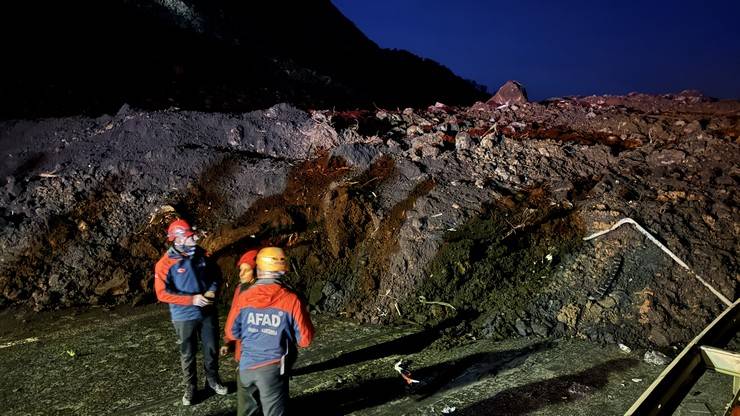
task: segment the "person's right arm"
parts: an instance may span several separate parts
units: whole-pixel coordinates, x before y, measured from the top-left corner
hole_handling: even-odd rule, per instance
[[[195,304],[195,296],[174,294],[167,290],[168,284],[169,272],[170,268],[178,261],[165,256],[155,265],[155,273],[154,286],[156,295],[158,300],[165,303],[187,306]],[[206,298],[201,295],[195,295],[201,297]]]

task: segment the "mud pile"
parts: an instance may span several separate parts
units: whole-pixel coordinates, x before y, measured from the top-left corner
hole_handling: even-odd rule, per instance
[[[304,112],[282,104],[263,111],[232,115],[180,111],[144,112],[124,107],[114,116],[3,122],[0,126],[4,183],[0,216],[0,306],[27,305],[38,310],[84,304],[152,301],[152,266],[165,247],[164,227],[174,212],[194,222],[207,236],[204,242],[233,283],[235,259],[244,249],[266,244],[285,245],[292,259],[290,283],[306,296],[313,310],[378,323],[400,320],[428,323],[463,317],[449,332],[478,337],[506,338],[515,335],[575,335],[599,341],[667,346],[688,340],[723,308],[718,299],[635,230],[624,227],[590,243],[581,238],[628,216],[638,221],[728,298],[736,298],[738,278],[738,199],[740,102],[713,102],[691,94],[650,96],[563,98],[540,103],[477,103],[470,107],[452,107],[439,103],[426,109]]]

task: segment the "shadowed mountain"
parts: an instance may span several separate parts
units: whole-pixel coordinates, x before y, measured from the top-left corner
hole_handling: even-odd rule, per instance
[[[186,109],[210,111],[246,111],[286,101],[307,108],[329,107],[346,108],[377,105],[383,107],[426,106],[439,100],[451,104],[468,104],[487,97],[480,86],[460,78],[439,64],[404,51],[381,49],[358,29],[328,1],[286,2],[252,2],[221,0],[112,0],[104,2],[43,2],[33,1],[3,4],[0,8],[0,22],[5,75],[0,82],[0,118],[38,117],[114,112],[124,103],[147,109],[159,109],[174,106]]]

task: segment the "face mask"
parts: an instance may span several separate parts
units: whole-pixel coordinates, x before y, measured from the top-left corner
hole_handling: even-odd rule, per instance
[[[175,250],[179,252],[181,254],[187,256],[192,256],[194,255],[196,250],[196,246],[186,245],[175,245]]]
[[[174,244],[175,249],[180,253],[187,256],[191,256],[195,254],[197,237],[195,236],[190,236],[188,237],[184,237],[176,238]]]

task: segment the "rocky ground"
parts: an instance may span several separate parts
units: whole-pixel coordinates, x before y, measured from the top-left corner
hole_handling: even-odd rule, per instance
[[[466,339],[462,344],[438,327],[426,329],[417,325],[370,326],[316,315],[317,341],[300,355],[291,383],[292,406],[324,415],[527,415],[622,415],[665,365],[645,363],[643,350],[624,351],[613,345],[596,350],[592,342],[575,338],[547,339],[535,335],[502,341]],[[133,309],[124,305],[113,309],[93,308],[86,311],[69,310],[53,312],[0,313],[0,401],[3,414],[100,415],[233,415],[237,404],[234,392],[235,363],[229,357],[221,361],[221,374],[231,393],[220,397],[201,389],[198,402],[187,409],[180,404],[181,391],[178,353],[166,306],[149,305]],[[706,373],[678,409],[677,415],[719,414],[730,399],[731,377]],[[409,388],[393,367],[400,359],[419,383]]]
[[[509,84],[491,100],[468,107],[449,107],[440,103],[425,109],[303,112],[284,104],[242,115],[178,111],[143,112],[125,106],[113,116],[4,121],[0,125],[3,189],[0,198],[0,306],[41,310],[93,304],[152,303],[152,266],[165,247],[164,228],[175,214],[192,220],[207,237],[204,242],[233,284],[235,259],[245,248],[274,243],[287,247],[292,263],[291,282],[309,301],[314,312],[371,323],[412,322],[430,325],[452,318],[459,320],[449,333],[501,340],[519,336],[575,336],[607,344],[656,345],[668,353],[697,334],[724,306],[715,296],[650,242],[628,226],[586,243],[581,238],[626,217],[634,218],[730,300],[738,293],[738,203],[740,102],[712,101],[690,91],[679,95],[565,98],[530,104],[516,84]]]

